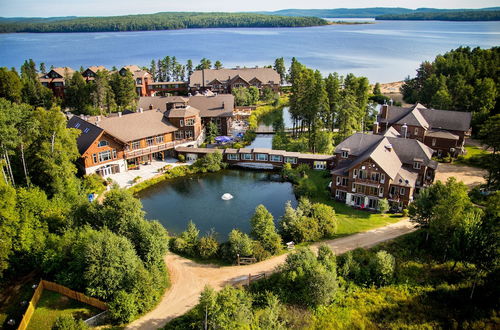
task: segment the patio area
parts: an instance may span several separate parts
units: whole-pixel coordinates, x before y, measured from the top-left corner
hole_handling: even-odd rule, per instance
[[[157,171],[167,165],[174,167],[182,165],[187,165],[187,163],[180,163],[177,159],[173,158],[167,158],[163,161],[154,160],[148,165],[141,165],[139,169],[129,170],[126,172],[113,174],[106,177],[106,178],[110,178],[117,183],[120,187],[124,188],[128,188],[138,183],[151,178],[160,174],[161,173]],[[142,178],[137,182],[134,183],[134,179],[138,177]]]

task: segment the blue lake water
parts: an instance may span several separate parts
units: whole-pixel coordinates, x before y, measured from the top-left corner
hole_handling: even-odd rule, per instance
[[[76,69],[92,65],[121,66],[129,64],[149,65],[151,59],[171,55],[183,62],[191,58],[195,63],[204,57],[214,60],[221,60],[226,67],[265,65],[272,64],[275,58],[283,56],[287,62],[294,56],[309,67],[318,69],[325,74],[331,72],[350,73],[367,76],[371,81],[388,82],[402,80],[408,75],[414,75],[416,67],[424,60],[432,60],[436,55],[461,46],[490,47],[500,45],[500,22],[451,22],[429,21],[377,21],[373,24],[355,25],[338,25],[303,28],[235,28],[132,32],[24,34],[0,34],[0,66],[19,67],[26,58],[33,58],[37,63],[44,62],[48,66],[70,66]]]

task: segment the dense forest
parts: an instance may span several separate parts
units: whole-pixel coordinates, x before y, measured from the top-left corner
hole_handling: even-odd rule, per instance
[[[326,25],[327,21],[314,17],[292,17],[244,13],[207,13],[185,12],[163,12],[165,13],[103,17],[87,17],[52,19],[43,20],[37,19],[30,20],[22,19],[5,21],[0,21],[0,33],[27,32],[43,33],[54,32],[98,32],[131,31],[165,30],[195,28],[217,28],[240,27],[300,27]]]
[[[473,112],[473,133],[478,133],[480,126],[489,116],[500,113],[499,103],[500,78],[498,70],[500,66],[500,46],[489,49],[462,47],[442,55],[438,55],[433,62],[423,62],[418,69],[415,78],[407,78],[401,89],[405,101],[410,103],[420,102],[426,106],[441,109]]]
[[[432,12],[437,13],[441,12],[468,11],[474,11],[478,10],[482,11],[499,10],[500,8],[496,7],[477,9],[448,9],[426,8],[411,9],[407,8],[381,7],[374,7],[370,8],[348,8],[326,9],[286,9],[270,12],[261,12],[259,13],[286,16],[310,16],[324,18],[371,18],[383,15],[400,15],[416,13],[427,13]]]
[[[500,20],[500,11],[481,11],[463,10],[465,11],[443,12],[422,12],[403,14],[390,14],[378,16],[377,15],[376,20],[431,20],[454,21],[496,21]]]

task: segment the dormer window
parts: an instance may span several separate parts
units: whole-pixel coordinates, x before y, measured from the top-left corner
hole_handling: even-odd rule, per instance
[[[414,134],[414,135],[418,135],[419,131],[418,127],[415,127]]]
[[[104,147],[109,145],[109,143],[107,141],[103,140],[101,141],[99,141],[98,146],[99,147]]]
[[[413,168],[416,169],[420,169],[421,167],[421,163],[416,161],[415,161],[413,165]]]
[[[348,158],[348,153],[349,155],[348,151],[342,151],[341,156],[343,158]]]

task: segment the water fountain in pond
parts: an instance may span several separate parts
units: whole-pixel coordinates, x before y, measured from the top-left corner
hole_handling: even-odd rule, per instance
[[[222,195],[221,198],[223,200],[230,200],[234,198],[233,195],[229,194],[230,193],[226,193]]]

